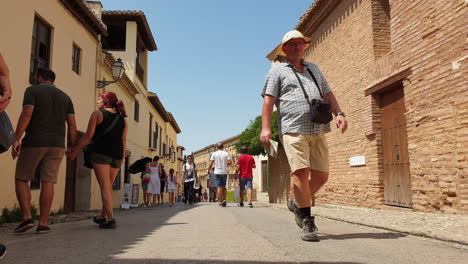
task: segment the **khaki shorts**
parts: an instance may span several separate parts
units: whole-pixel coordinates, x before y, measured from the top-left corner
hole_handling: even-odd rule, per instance
[[[300,169],[307,168],[323,172],[329,172],[329,158],[328,145],[324,134],[311,134],[311,135],[291,133],[287,133],[282,136],[282,141],[291,170],[293,172]]]
[[[43,181],[55,183],[57,182],[57,176],[60,165],[64,156],[65,150],[64,148],[56,147],[32,147],[28,148],[22,148],[16,165],[15,178],[19,180],[28,181],[32,180],[35,177],[36,171],[40,173],[40,180]]]
[[[91,152],[90,155],[90,159],[92,164],[108,164],[113,168],[120,168],[122,164],[123,160],[124,159],[116,159],[106,155],[99,153]]]

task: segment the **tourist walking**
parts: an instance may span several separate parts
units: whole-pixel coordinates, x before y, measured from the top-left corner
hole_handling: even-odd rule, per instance
[[[220,206],[225,207],[227,206],[226,197],[226,186],[228,170],[228,166],[232,164],[232,161],[228,153],[224,149],[224,145],[221,143],[217,143],[217,150],[211,155],[210,162],[209,166],[208,171],[209,174],[214,165],[214,171],[217,190],[217,197]]]
[[[306,50],[311,44],[311,39],[303,36],[301,32],[294,30],[285,34],[280,45],[277,50],[278,54],[286,57],[286,62],[278,64],[271,69],[267,76],[262,93],[264,100],[262,111],[262,129],[260,137],[261,142],[267,149],[272,136],[271,125],[271,118],[274,104],[278,111],[278,128],[291,170],[291,186],[296,201],[288,201],[288,208],[295,213],[297,223],[303,230],[302,239],[306,241],[320,241],[316,233],[317,229],[314,218],[311,214],[312,197],[328,181],[329,164],[328,149],[325,134],[331,130],[329,122],[333,119],[331,112],[336,116],[336,126],[344,133],[347,128],[347,122],[344,114],[341,110],[335,97],[318,66],[303,59]]]
[[[164,203],[163,201],[164,195],[164,194],[166,187],[167,174],[164,168],[164,166],[165,165],[161,164],[162,174],[161,172],[160,183],[160,189],[161,205],[165,204]]]
[[[210,171],[210,172],[208,175],[207,187],[209,191],[209,202],[215,202],[216,200],[216,182],[214,173],[214,169],[213,167]]]
[[[18,157],[15,174],[15,186],[17,197],[23,216],[24,221],[15,228],[14,233],[22,233],[35,226],[31,213],[31,194],[29,182],[34,179],[36,172],[40,173],[41,189],[39,205],[40,209],[40,219],[35,233],[49,233],[48,218],[54,197],[54,185],[57,181],[57,176],[60,165],[65,153],[65,123],[67,124],[68,144],[73,146],[76,136],[76,124],[73,104],[69,96],[54,85],[55,73],[49,69],[40,68],[37,72],[36,84],[25,89],[23,100],[23,108],[16,129],[16,140],[13,144],[12,151],[13,160]],[[22,139],[24,132],[26,136]]]
[[[244,191],[247,186],[248,193],[248,204],[251,209],[253,207],[252,200],[253,179],[253,175],[252,170],[256,167],[254,158],[248,154],[248,146],[241,146],[241,155],[238,160],[237,164],[238,166],[236,170],[236,175],[239,175],[240,197],[240,201],[239,206],[242,207],[244,206]]]
[[[162,174],[162,164],[158,162],[159,160],[159,156],[154,156],[153,161],[148,163],[147,166],[147,170],[148,168],[151,172],[151,178],[149,183],[148,184],[147,192],[148,194],[147,201],[151,201],[152,199],[152,206],[159,206],[160,204],[161,184],[160,177]]]
[[[193,162],[193,158],[192,155],[188,155],[190,156],[187,156],[187,162],[183,165],[184,181],[184,203],[187,204],[187,203],[192,204],[195,200],[194,185],[195,181],[198,181],[197,171],[196,166]]]
[[[169,174],[167,178],[167,191],[169,195],[169,206],[171,207],[174,205],[175,199],[174,195],[176,188],[179,184],[177,181],[176,177],[174,175],[174,169],[171,168],[169,171]]]
[[[12,94],[12,88],[11,90],[10,80],[9,69],[1,54],[0,55],[0,113],[2,112],[6,109],[10,102]],[[1,244],[0,245],[0,262],[6,255],[7,249],[5,245]]]
[[[98,110],[94,111],[91,115],[86,133],[80,139],[76,145],[67,151],[67,154],[70,159],[75,159],[78,153],[83,147],[87,145],[85,156],[85,165],[91,167],[94,171],[98,181],[100,188],[102,204],[102,213],[98,216],[94,217],[93,221],[101,228],[108,229],[116,227],[116,221],[113,212],[113,193],[112,186],[120,169],[125,155],[127,130],[128,128],[125,118],[127,116],[123,102],[117,98],[116,94],[110,91],[107,91],[100,94],[97,102]]]

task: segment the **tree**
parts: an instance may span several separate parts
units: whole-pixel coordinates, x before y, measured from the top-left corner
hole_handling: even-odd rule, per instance
[[[262,129],[262,125],[261,116],[259,116],[252,120],[248,126],[240,135],[239,142],[235,144],[236,149],[239,154],[241,147],[245,145],[249,148],[249,154],[255,156],[260,154],[265,155],[265,151],[260,141],[260,134]],[[272,121],[271,119],[272,129],[272,139],[278,141],[279,141],[279,133],[277,125],[277,113],[275,110],[272,115]]]

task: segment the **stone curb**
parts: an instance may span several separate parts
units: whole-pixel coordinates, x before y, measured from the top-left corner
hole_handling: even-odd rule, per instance
[[[468,245],[468,236],[463,235],[463,230],[466,230],[468,226],[468,216],[446,215],[442,214],[418,212],[406,212],[402,213],[397,211],[383,210],[367,208],[333,205],[321,205],[312,208],[312,210],[314,215],[333,220],[375,228],[403,233],[423,237],[430,238],[446,242],[454,243],[466,246]],[[454,224],[458,232],[451,232],[443,227],[440,227],[443,223],[434,222],[430,224],[421,223],[418,225],[412,225],[413,228],[398,225],[398,221],[394,222],[394,225],[376,223],[369,220],[371,218],[378,218],[384,222],[391,222],[388,215],[392,215],[391,214],[409,217],[415,216],[419,216],[423,215],[423,218],[441,215],[453,218],[459,218],[457,222]],[[286,204],[262,203],[269,207],[278,208],[288,210]],[[364,214],[356,217],[351,211],[364,211]],[[400,223],[405,221],[404,217],[400,217]],[[339,210],[339,214],[335,212]]]

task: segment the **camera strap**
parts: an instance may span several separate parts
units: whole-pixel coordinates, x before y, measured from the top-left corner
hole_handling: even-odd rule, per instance
[[[297,73],[295,69],[291,66],[291,69],[295,75],[298,81],[306,99],[312,111],[312,104],[310,100],[309,101],[309,97],[306,92],[304,86]],[[317,88],[319,92],[322,99],[323,99],[323,95],[316,79],[314,75],[308,67],[307,70],[312,77]]]

